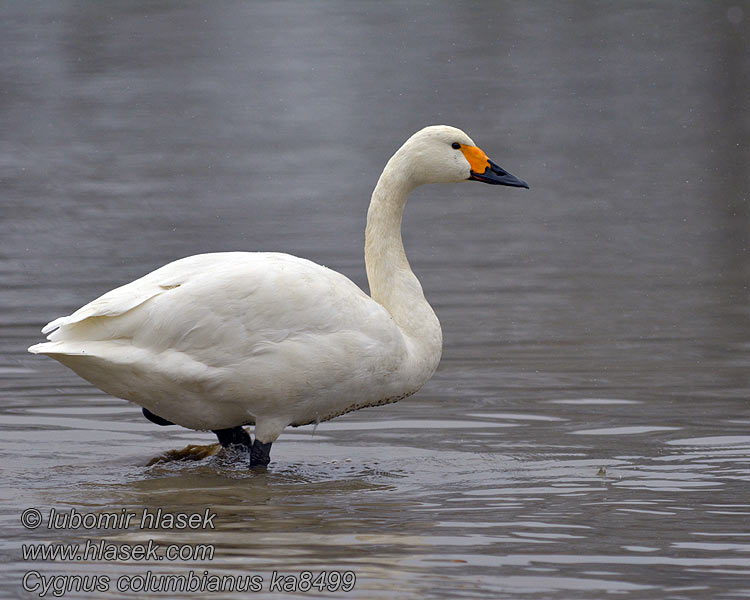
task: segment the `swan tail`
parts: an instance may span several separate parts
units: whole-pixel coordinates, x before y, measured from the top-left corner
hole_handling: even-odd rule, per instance
[[[43,342],[31,346],[26,350],[33,354],[53,355],[87,356],[102,358],[111,358],[118,357],[129,352],[131,355],[134,351],[127,340],[91,340],[69,339]]]
[[[52,342],[44,342],[33,345],[28,348],[28,352],[35,354],[52,355],[86,355],[91,353],[86,351],[81,344],[73,344],[62,341],[54,341]]]

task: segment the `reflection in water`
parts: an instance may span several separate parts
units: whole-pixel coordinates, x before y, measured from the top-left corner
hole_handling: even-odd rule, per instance
[[[399,8],[373,3],[178,4],[174,3],[6,4],[0,30],[2,200],[0,204],[0,378],[4,487],[0,508],[6,575],[2,592],[16,598],[25,571],[121,574],[209,572],[222,574],[352,570],[358,575],[354,598],[599,598],[610,592],[627,597],[727,597],[745,594],[750,570],[748,531],[750,341],[748,230],[748,11],[740,4],[639,5],[450,3],[439,7],[418,3]],[[341,270],[364,288],[362,233],[368,196],[387,157],[414,130],[440,121],[462,127],[498,161],[531,182],[531,193],[520,200],[481,186],[433,186],[417,191],[407,210],[404,237],[410,259],[444,326],[445,356],[437,375],[415,398],[283,434],[268,473],[250,473],[224,452],[197,462],[147,463],[167,450],[213,441],[213,435],[148,424],[136,408],[100,393],[52,362],[24,354],[44,322],[177,257],[215,250],[283,250]],[[25,507],[93,512],[153,509],[217,513],[215,530],[30,531],[19,525]],[[122,542],[214,544],[214,559],[167,562],[23,562],[19,545],[35,541],[84,541],[87,537]]]

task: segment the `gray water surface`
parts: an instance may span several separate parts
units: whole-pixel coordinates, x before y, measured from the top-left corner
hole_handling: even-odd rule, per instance
[[[64,597],[151,597],[115,591],[117,577],[156,573],[258,574],[265,579],[261,593],[176,593],[170,598],[281,597],[267,590],[273,573],[353,571],[357,579],[353,592],[291,593],[283,597],[413,598],[750,598],[750,211],[748,207],[749,3],[510,3],[458,2],[375,3],[7,2],[0,7],[0,441],[2,597],[35,598],[21,584],[25,572],[107,575],[113,580],[110,593],[67,593]],[[46,322],[173,259],[205,251],[270,250],[298,254],[339,270],[367,290],[362,253],[364,220],[370,193],[389,155],[415,130],[435,122],[461,126],[498,163],[531,184],[531,191],[481,185],[429,186],[416,191],[406,211],[404,238],[410,261],[443,325],[445,345],[439,372],[417,395],[394,405],[360,411],[315,427],[290,429],[275,443],[268,472],[252,474],[233,456],[146,465],[165,451],[213,442],[212,434],[157,427],[142,418],[139,408],[98,391],[52,360],[25,353]],[[95,513],[118,511],[216,512],[215,530],[24,530],[20,514],[28,507]],[[213,544],[214,560],[159,561],[24,561],[21,544],[86,541]]]

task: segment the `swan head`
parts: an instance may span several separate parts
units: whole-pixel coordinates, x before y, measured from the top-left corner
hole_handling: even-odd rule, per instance
[[[447,183],[474,180],[490,184],[529,188],[526,182],[514,176],[489,159],[487,155],[477,146],[468,135],[458,128],[442,125],[427,127],[417,132],[408,139],[394,157],[399,159],[407,170],[411,180],[417,185],[428,183]]]

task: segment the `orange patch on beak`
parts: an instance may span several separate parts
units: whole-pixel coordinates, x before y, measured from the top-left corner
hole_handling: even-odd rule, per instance
[[[469,163],[472,172],[482,174],[490,165],[488,156],[479,148],[475,146],[470,146],[462,145],[460,149]]]

